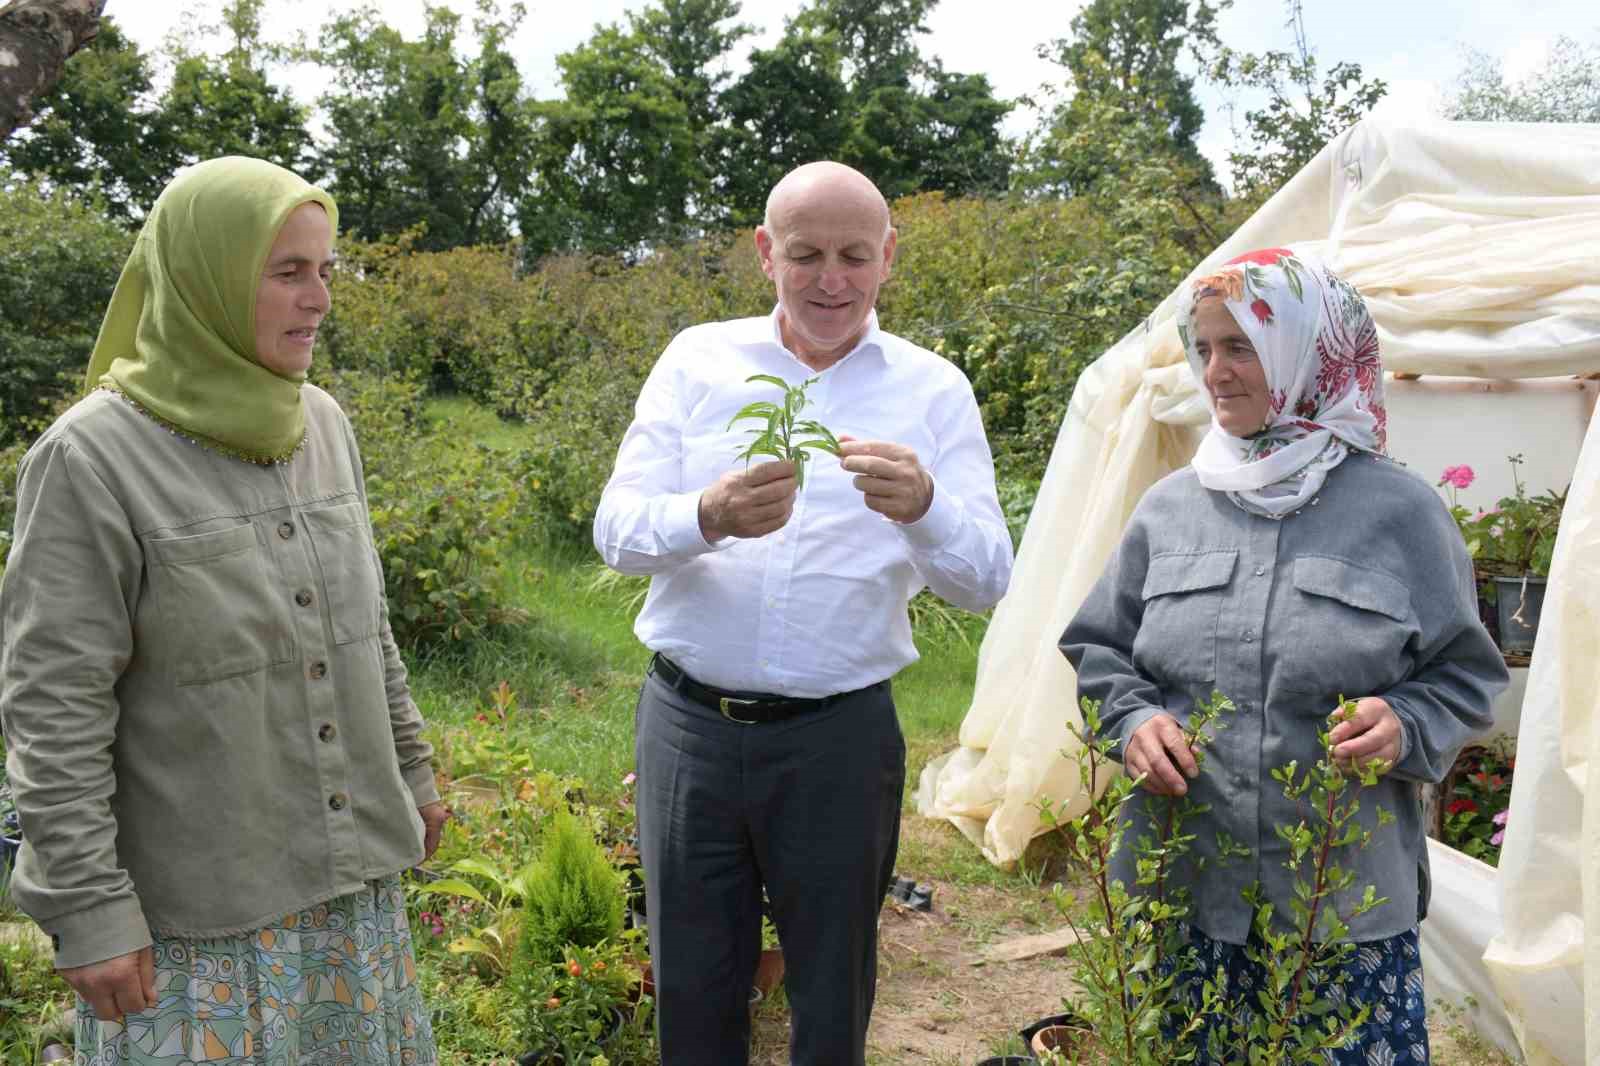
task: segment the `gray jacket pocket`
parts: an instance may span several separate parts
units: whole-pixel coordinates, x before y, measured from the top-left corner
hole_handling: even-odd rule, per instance
[[[1278,666],[1278,684],[1282,689],[1315,695],[1317,714],[1325,714],[1339,694],[1352,698],[1382,693],[1407,675],[1412,665],[1411,643],[1419,632],[1406,585],[1382,571],[1330,556],[1302,555],[1294,560],[1292,601],[1288,606],[1289,640]]]
[[[1150,558],[1142,591],[1144,613],[1132,649],[1135,664],[1147,677],[1163,682],[1209,682],[1216,677],[1216,631],[1222,603],[1237,560],[1237,551],[1230,549],[1160,553]]]
[[[305,512],[302,517],[310,535],[322,575],[335,643],[342,645],[376,636],[379,631],[381,590],[367,511],[358,500]]]
[[[175,677],[178,685],[202,684],[257,672],[292,659],[294,646],[287,596],[273,596],[277,583],[273,582],[253,525],[246,524],[204,533],[146,541],[149,579],[161,619],[173,637],[164,644],[176,650]]]

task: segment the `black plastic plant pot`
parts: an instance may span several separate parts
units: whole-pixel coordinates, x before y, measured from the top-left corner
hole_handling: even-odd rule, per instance
[[[1006,1055],[980,1060],[977,1066],[1036,1066],[1038,1060],[1030,1056],[1012,1055]]]
[[[1025,1046],[1031,1047],[1034,1036],[1043,1029],[1052,1026],[1065,1026],[1075,1028],[1088,1028],[1087,1024],[1079,1015],[1069,1012],[1049,1016],[1038,1020],[1019,1031],[1021,1037]],[[1030,1057],[1027,1061],[1035,1061]]]
[[[560,1051],[548,1050],[535,1050],[524,1053],[517,1058],[517,1066],[564,1066],[565,1060]],[[608,1044],[621,1029],[626,1019],[622,1008],[613,1006],[612,1011],[612,1023],[599,1039],[601,1045]]]
[[[1544,577],[1498,577],[1494,578],[1496,589],[1497,616],[1501,651],[1514,654],[1531,654],[1535,643],[1547,581]]]

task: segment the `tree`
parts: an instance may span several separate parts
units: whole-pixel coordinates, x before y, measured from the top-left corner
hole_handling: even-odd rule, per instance
[[[1499,61],[1481,52],[1468,51],[1464,69],[1444,110],[1445,117],[1457,120],[1600,123],[1600,40],[1588,47],[1563,34],[1552,45],[1544,67],[1515,84],[1507,84]]]
[[[67,60],[94,38],[106,0],[18,0],[0,9],[0,88],[0,143],[33,118],[33,101],[49,92],[59,79]]]
[[[1387,92],[1386,82],[1365,79],[1360,64],[1336,63],[1319,79],[1319,66],[1305,29],[1302,0],[1286,0],[1289,17],[1286,24],[1293,37],[1293,51],[1270,51],[1256,55],[1218,47],[1211,76],[1224,87],[1253,89],[1267,94],[1266,106],[1246,112],[1242,139],[1248,144],[1229,153],[1237,192],[1254,201],[1264,200],[1320,152],[1329,141],[1364,117]]]
[[[175,65],[172,83],[162,100],[161,118],[180,166],[223,155],[245,155],[268,160],[303,174],[309,162],[311,141],[306,125],[307,112],[286,91],[272,84],[266,73],[266,62],[283,57],[283,50],[262,42],[259,17],[266,0],[229,0],[221,15],[233,39],[232,46],[219,57],[187,52],[180,45],[172,50]]]
[[[695,195],[706,187],[707,179],[687,107],[675,83],[639,34],[614,25],[599,27],[587,42],[557,58],[566,99],[538,103],[534,109],[541,121],[536,150],[537,185],[522,202],[519,215],[526,250],[532,258],[551,250],[578,247],[601,251],[628,251],[658,240],[680,239],[687,234]]]
[[[153,78],[149,58],[125,37],[112,16],[101,18],[97,36],[68,63],[57,84],[37,100],[38,114],[32,124],[3,146],[4,161],[14,172],[43,179],[54,188],[99,199],[108,215],[125,222],[142,216],[176,167],[173,149],[152,93]]]
[[[1114,0],[1094,0],[1071,21],[1071,35],[1040,46],[1040,56],[1053,59],[1065,69],[1071,96],[1055,107],[1032,144],[1018,183],[1027,190],[1058,195],[1082,195],[1101,183],[1122,181],[1129,161],[1116,152],[1137,142],[1144,159],[1151,153],[1184,170],[1196,187],[1215,187],[1210,167],[1195,144],[1205,116],[1193,93],[1193,80],[1178,65],[1185,54],[1195,55],[1216,44],[1216,7],[1202,0]],[[1114,117],[1117,126],[1131,129],[1107,129],[1106,122]]]
[[[848,132],[848,90],[842,74],[842,61],[834,35],[791,25],[773,48],[752,50],[747,71],[721,97],[728,124],[714,137],[718,162],[717,194],[734,225],[753,225],[763,217],[767,193],[785,173],[804,162],[839,157]]]
[[[456,53],[461,18],[445,7],[426,6],[422,38],[411,42],[385,23],[371,5],[327,22],[312,57],[334,71],[334,86],[319,99],[331,136],[316,158],[341,206],[341,220],[359,238],[369,240],[419,226],[427,229],[418,246],[431,250],[506,239],[514,199],[525,181],[531,153],[532,117],[522,93],[520,76],[504,45],[525,13],[521,3],[511,5],[509,16],[500,17],[490,0],[479,0],[479,55],[469,62]]]
[[[631,26],[647,53],[653,56],[672,80],[676,96],[683,102],[690,127],[699,141],[722,120],[719,96],[730,75],[726,69],[714,70],[713,65],[724,61],[736,43],[753,33],[755,28],[745,23],[725,24],[739,15],[739,0],[659,0],[659,4],[630,15]]]

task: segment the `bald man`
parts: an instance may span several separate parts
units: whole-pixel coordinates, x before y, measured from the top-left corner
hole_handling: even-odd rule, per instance
[[[770,316],[693,326],[673,339],[645,383],[595,520],[594,543],[610,567],[653,579],[634,632],[655,653],[636,711],[637,808],[664,1066],[746,1064],[749,1040],[748,996],[761,944],[761,895],[765,887],[786,961],[793,1064],[862,1064],[875,983],[877,916],[893,871],[905,774],[905,749],[890,691],[890,677],[917,658],[905,605],[924,586],[958,607],[980,611],[998,602],[1010,575],[1012,548],[996,497],[992,460],[970,385],[951,363],[879,328],[873,304],[891,272],[897,237],[884,198],[864,175],[835,162],[798,167],[774,187],[754,242],[778,300]],[[728,422],[748,402],[773,399],[773,385],[745,380],[756,373],[809,385],[807,414],[840,435],[842,459],[821,455],[809,463],[802,491],[791,462],[736,463],[747,436]]]

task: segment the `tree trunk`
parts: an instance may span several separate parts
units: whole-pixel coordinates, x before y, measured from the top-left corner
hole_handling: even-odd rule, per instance
[[[18,0],[0,7],[0,143],[6,140],[13,131],[33,119],[32,101],[54,87],[68,58],[95,37],[106,0]]]

